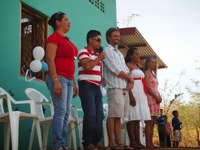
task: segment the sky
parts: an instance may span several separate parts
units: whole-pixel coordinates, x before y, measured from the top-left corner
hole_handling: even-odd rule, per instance
[[[167,79],[170,85],[174,85],[178,80],[181,72],[186,73],[181,77],[180,84],[171,96],[172,97],[181,90],[184,93],[181,98],[181,102],[189,102],[191,99],[189,94],[184,87],[189,86],[194,92],[199,90],[192,84],[191,79],[200,81],[200,72],[195,69],[200,66],[200,10],[199,8],[200,4],[200,0],[116,0],[117,4],[117,15],[118,27],[136,27],[153,49],[164,62],[168,67],[167,69],[159,69],[158,73],[159,87],[161,89]],[[133,18],[128,20],[132,14],[137,14]]]

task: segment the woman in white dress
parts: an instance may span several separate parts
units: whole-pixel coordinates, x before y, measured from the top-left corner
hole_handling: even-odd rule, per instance
[[[136,48],[130,48],[127,53],[126,57],[125,58],[126,63],[130,71],[131,77],[133,77],[134,81],[134,85],[133,89],[129,92],[130,98],[130,103],[128,116],[127,129],[130,140],[130,146],[137,149],[138,148],[145,148],[145,146],[141,144],[140,139],[140,121],[144,121],[146,125],[148,122],[149,124],[149,120],[151,120],[150,111],[148,106],[148,102],[147,100],[145,83],[144,78],[144,74],[142,70],[138,67],[138,63],[140,60],[140,51]],[[146,142],[148,145],[148,140],[149,130],[145,128]]]

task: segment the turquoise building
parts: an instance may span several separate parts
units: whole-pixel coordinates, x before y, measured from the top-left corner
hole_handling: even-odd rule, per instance
[[[47,97],[49,98],[49,93],[44,80],[44,73],[28,74],[28,79],[25,78],[25,74],[29,67],[30,62],[34,60],[32,55],[32,51],[35,46],[40,46],[44,48],[45,40],[53,31],[47,24],[47,20],[51,17],[52,14],[58,11],[61,11],[67,14],[71,23],[71,28],[67,35],[74,44],[80,49],[86,46],[86,35],[89,30],[94,29],[99,30],[102,35],[102,45],[104,48],[107,44],[105,37],[106,30],[111,27],[116,27],[116,0],[13,0],[0,0],[0,14],[1,18],[0,29],[1,36],[0,45],[0,87],[8,91],[11,90],[14,94],[14,99],[19,100],[23,100],[27,99],[25,95],[24,90],[29,87],[37,89]],[[29,140],[32,124],[32,119],[27,121],[21,121],[20,123],[19,150],[24,150],[28,148]],[[29,108],[20,105],[13,105],[13,109],[21,111],[30,112]],[[0,122],[0,149],[3,149],[3,124]],[[79,97],[73,99],[72,104],[81,107]],[[39,149],[37,139],[36,137],[33,145],[33,149]],[[34,76],[37,79],[30,81]],[[48,110],[46,110],[46,114],[49,114]],[[76,71],[76,78],[77,76],[77,69]]]

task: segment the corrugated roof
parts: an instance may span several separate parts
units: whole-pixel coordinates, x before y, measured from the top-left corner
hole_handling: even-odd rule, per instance
[[[140,64],[139,64],[141,68],[143,68],[145,61],[145,59],[149,56],[155,56],[157,61],[158,67],[159,69],[163,68],[167,68],[167,66],[160,58],[151,47],[141,34],[137,29],[136,27],[131,27],[129,28],[119,28],[120,34],[120,40],[119,49],[123,54],[125,56],[127,52],[128,48],[135,47],[136,47],[140,50],[141,54],[141,60]]]

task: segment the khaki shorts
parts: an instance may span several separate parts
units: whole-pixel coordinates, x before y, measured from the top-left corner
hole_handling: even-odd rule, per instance
[[[129,97],[128,90],[118,89],[113,89],[109,88],[107,93],[108,97],[108,107],[109,105],[108,112],[108,117],[112,117],[127,118],[128,114],[129,101]]]

